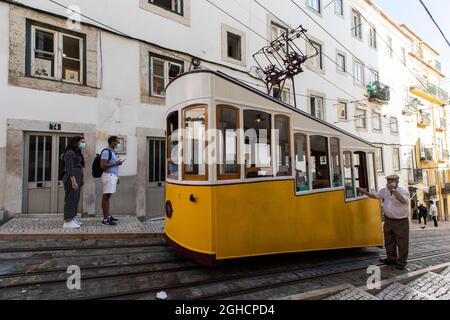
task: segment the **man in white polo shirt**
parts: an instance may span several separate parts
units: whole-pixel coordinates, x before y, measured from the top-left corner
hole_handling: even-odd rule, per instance
[[[376,193],[369,193],[366,191],[358,188],[359,191],[373,199],[378,199],[383,201],[383,208],[385,217],[384,230],[384,241],[387,254],[387,258],[379,260],[387,265],[395,264],[398,270],[405,270],[409,249],[409,204],[410,196],[408,190],[399,186],[399,176],[395,175],[387,176],[387,186]]]

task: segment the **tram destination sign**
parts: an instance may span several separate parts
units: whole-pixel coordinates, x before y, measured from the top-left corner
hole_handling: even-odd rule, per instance
[[[54,131],[61,131],[62,125],[61,127],[61,123],[49,123],[49,130]]]

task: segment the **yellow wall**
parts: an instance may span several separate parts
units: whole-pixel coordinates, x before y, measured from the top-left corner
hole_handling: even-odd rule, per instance
[[[344,190],[295,197],[293,180],[289,180],[207,187],[167,185],[167,198],[172,201],[174,208],[173,219],[166,219],[166,234],[183,247],[199,252],[216,254],[217,259],[226,259],[236,257],[337,248],[381,246],[383,242],[382,235],[380,202],[375,200],[364,200],[344,203]],[[198,204],[193,204],[188,201],[190,192],[198,196]]]

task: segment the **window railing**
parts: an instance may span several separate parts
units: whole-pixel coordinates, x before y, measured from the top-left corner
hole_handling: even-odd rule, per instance
[[[435,186],[429,186],[429,188],[428,192],[424,194],[425,198],[427,199],[431,199],[433,197],[437,196],[437,187]]]
[[[384,104],[389,102],[390,100],[390,87],[378,81],[373,81],[375,82],[372,82],[367,85],[367,89],[369,96],[369,100],[372,101],[382,103]]]
[[[434,158],[434,153],[432,148],[421,148],[421,161],[432,161]]]
[[[437,129],[442,130],[446,130],[447,128],[447,120],[444,118],[440,118],[439,121],[440,122],[436,125]]]
[[[442,161],[448,161],[449,159],[449,151],[447,150],[441,150],[439,153],[439,160]]]
[[[450,183],[445,183],[445,185],[442,190],[442,193],[446,195],[450,194]]]
[[[413,185],[416,184],[421,183],[423,180],[423,170],[421,169],[410,169],[408,174],[409,184]]]
[[[431,115],[428,113],[420,113],[418,116],[418,124],[422,126],[430,126],[431,124]]]
[[[412,115],[417,113],[419,109],[419,107],[423,105],[420,101],[420,100],[416,98],[408,97],[405,102],[405,108],[404,106],[403,114],[408,115]]]

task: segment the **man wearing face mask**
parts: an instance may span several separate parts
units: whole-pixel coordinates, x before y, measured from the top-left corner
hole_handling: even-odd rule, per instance
[[[108,148],[104,149],[101,154],[101,167],[103,171],[102,178],[103,190],[102,207],[103,215],[103,219],[102,223],[106,225],[114,226],[118,220],[109,214],[110,210],[110,199],[112,194],[116,193],[119,176],[119,167],[123,164],[125,160],[120,160],[115,150],[120,146],[119,142],[119,138],[115,136],[111,136],[108,140]]]
[[[373,199],[382,200],[385,217],[384,230],[384,238],[387,255],[386,259],[379,260],[388,265],[395,265],[398,270],[405,270],[407,262],[409,247],[409,204],[410,196],[408,190],[399,186],[399,176],[395,175],[387,176],[387,186],[376,193],[370,193],[365,190],[358,188],[359,191]]]

